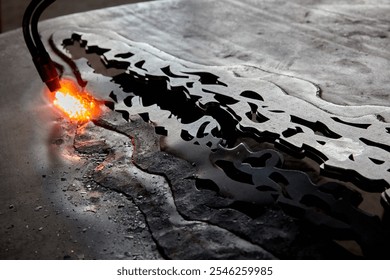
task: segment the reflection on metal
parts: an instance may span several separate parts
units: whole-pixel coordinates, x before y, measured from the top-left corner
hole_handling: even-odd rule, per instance
[[[301,219],[320,231],[325,230],[327,237],[336,240],[354,240],[359,244],[366,257],[381,257],[386,255],[389,245],[385,238],[388,231],[379,217],[359,208],[364,198],[364,192],[378,193],[379,206],[379,194],[386,191],[390,183],[390,147],[387,142],[389,125],[373,115],[348,116],[348,109],[337,114],[326,112],[298,98],[287,95],[278,85],[259,79],[235,77],[230,70],[220,67],[203,67],[187,63],[185,67],[179,60],[172,58],[168,61],[167,56],[150,47],[134,43],[111,34],[111,38],[89,33],[58,32],[53,37],[57,45],[63,44],[74,57],[86,57],[93,69],[86,70],[84,79],[101,76],[109,77],[104,85],[107,90],[107,106],[122,115],[125,120],[131,122],[131,115],[138,115],[146,122],[154,125],[156,134],[161,135],[161,148],[193,164],[194,172],[190,177],[184,179],[195,181],[197,189],[225,198],[230,201],[228,205],[210,199],[208,206],[214,209],[235,209],[256,221],[263,206],[278,205],[290,216]],[[257,242],[253,232],[228,225],[219,219],[213,220],[219,214],[207,218],[195,210],[203,209],[199,203],[206,201],[187,198],[194,212],[185,213],[192,219],[200,219],[215,223],[248,238],[252,242]],[[300,170],[303,164],[293,167],[285,163],[284,156],[305,162],[310,159],[306,167],[316,171],[314,177]],[[382,204],[387,205],[388,196],[385,192],[382,197]],[[154,171],[169,175],[167,170]],[[180,191],[174,197],[185,197]],[[172,182],[173,191],[179,191]],[[374,109],[388,112],[386,108]]]

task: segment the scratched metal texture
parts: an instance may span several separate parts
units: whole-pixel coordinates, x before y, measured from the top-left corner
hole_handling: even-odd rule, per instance
[[[186,63],[145,45],[136,43],[106,32],[104,36],[74,31],[59,31],[52,36],[57,52],[64,46],[78,63],[87,80],[98,80],[95,84],[87,85],[87,89],[106,91],[106,96],[113,102],[109,107],[122,115],[125,120],[129,120],[129,116],[139,114],[145,121],[155,124],[157,134],[161,135],[166,150],[198,166],[200,170],[194,171],[196,180],[209,180],[214,184],[218,194],[241,203],[254,203],[261,206],[269,204],[273,200],[288,213],[325,229],[332,238],[345,240],[351,239],[359,243],[366,257],[386,253],[385,233],[378,218],[373,215],[372,210],[380,207],[380,198],[368,204],[369,211],[365,212],[357,206],[363,201],[351,190],[337,183],[324,183],[316,185],[302,172],[281,169],[283,158],[271,151],[252,153],[241,138],[250,138],[257,142],[256,148],[265,142],[273,145],[279,150],[299,159],[310,158],[320,166],[320,173],[352,184],[359,190],[370,193],[382,193],[389,187],[388,170],[388,147],[384,141],[387,133],[386,124],[377,119],[375,112],[387,111],[381,106],[362,108],[373,111],[369,114],[363,111],[359,117],[348,116],[348,111],[341,111],[339,106],[332,107],[332,114],[296,97],[287,95],[276,83],[253,78],[237,77],[240,67],[208,67]],[[286,76],[279,77],[287,88],[294,87],[297,81],[310,88],[311,83]],[[187,197],[187,203],[196,208],[197,200],[193,201]],[[166,174],[165,169],[156,167],[154,172]],[[93,61],[93,56],[101,63],[100,68]],[[260,72],[246,66],[246,71]],[[185,215],[193,219],[198,219],[197,215]],[[363,138],[367,132],[373,139]],[[174,192],[174,197],[180,200],[180,196]],[[100,80],[93,76],[107,77]],[[237,227],[232,226],[231,230],[237,231]],[[108,70],[102,72],[102,66]]]
[[[360,171],[367,177],[379,178],[383,167],[388,163],[388,152],[380,153],[372,141],[388,145],[389,67],[388,53],[389,37],[388,20],[389,4],[378,0],[375,4],[359,1],[229,1],[160,1],[71,15],[42,23],[41,29],[46,39],[58,29],[77,30],[81,27],[118,32],[123,38],[148,44],[173,56],[165,57],[168,62],[176,57],[188,62],[186,66],[192,68],[191,62],[202,65],[245,65],[240,67],[230,67],[229,73],[236,77],[259,79],[279,86],[279,91],[310,103],[316,112],[327,117],[319,120],[342,135],[349,134],[348,140],[341,143],[335,139],[327,141],[323,146],[325,153],[331,153],[330,147],[353,144],[352,152],[359,153],[362,146],[373,151],[373,156],[367,155],[358,159],[372,167]],[[54,200],[56,207],[47,207],[48,217],[38,215],[34,210],[41,204],[48,206],[53,203],[52,196],[63,197],[57,186],[67,184],[59,178],[72,178],[74,174],[67,174],[69,165],[50,156],[57,147],[50,142],[61,135],[61,127],[53,130],[56,118],[42,96],[43,86],[35,72],[19,31],[1,34],[2,65],[9,65],[1,73],[1,145],[2,205],[0,218],[6,226],[1,235],[2,258],[60,258],[67,256],[74,258],[128,258],[129,254],[122,253],[123,242],[110,242],[127,233],[125,228],[119,229],[114,222],[104,222],[99,218],[78,212],[77,216],[64,210],[70,208],[65,199]],[[345,155],[331,155],[327,163],[336,167],[336,174],[345,169],[345,162],[355,169],[358,164]],[[81,217],[88,217],[96,227],[116,229],[116,233],[109,235],[98,230],[82,232],[83,224]],[[293,150],[300,150],[298,145],[308,140],[313,148],[313,139],[305,138],[297,133],[287,142],[294,143]],[[151,259],[158,256],[145,247],[133,245]],[[304,131],[317,139],[324,137],[303,126]],[[43,224],[46,229],[57,229],[56,234],[39,230]],[[277,113],[264,110],[268,118]],[[50,181],[43,178],[43,174],[50,174]],[[318,120],[321,116],[314,115],[311,121]],[[254,121],[257,114],[250,108]],[[279,109],[283,111],[297,110],[293,108]],[[365,131],[356,139],[357,131]],[[65,211],[57,214],[58,206]],[[260,126],[250,121],[250,126]],[[241,104],[244,108],[249,109],[248,105]],[[290,130],[286,135],[295,134]],[[285,126],[279,129],[289,129]]]

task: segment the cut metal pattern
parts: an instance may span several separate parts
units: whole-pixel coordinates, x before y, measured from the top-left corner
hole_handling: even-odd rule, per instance
[[[78,60],[84,80],[92,80],[87,77],[106,76],[104,88],[107,92],[105,99],[110,98],[106,103],[109,108],[121,114],[127,122],[131,115],[139,114],[144,121],[155,124],[155,133],[161,135],[163,149],[192,163],[197,169],[193,177],[198,183],[199,188],[209,189],[235,201],[231,208],[246,212],[240,204],[267,205],[275,203],[291,216],[299,218],[320,229],[326,229],[330,238],[338,240],[355,240],[361,247],[366,256],[384,255],[389,247],[385,237],[387,231],[379,217],[359,208],[364,198],[363,192],[382,193],[382,203],[385,207],[388,202],[386,190],[390,183],[390,165],[389,126],[384,119],[376,116],[390,114],[389,108],[375,107],[365,108],[360,116],[348,116],[349,108],[339,114],[327,112],[299,98],[289,95],[274,83],[259,79],[237,77],[228,69],[221,67],[206,67],[182,62],[145,45],[134,43],[113,34],[108,37],[90,33],[61,31],[54,34],[53,40],[57,46],[61,41],[74,56],[76,48],[83,50],[82,56],[89,60],[90,70]],[[314,169],[318,167],[320,174],[331,179],[319,183],[299,169],[286,168],[282,154],[301,160],[309,158]],[[92,63],[93,57],[100,58],[104,71]],[[257,211],[248,211],[248,215],[255,217]],[[340,108],[335,106],[334,112],[338,112]],[[269,145],[274,149],[262,149]],[[370,110],[374,113],[366,114]]]

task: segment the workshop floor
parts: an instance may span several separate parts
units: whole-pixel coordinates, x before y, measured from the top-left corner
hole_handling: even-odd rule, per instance
[[[107,7],[139,2],[145,2],[151,0],[113,0],[109,1],[101,0],[85,0],[81,1],[59,1],[53,4],[45,12],[42,16],[42,19],[46,19],[68,14],[103,8]],[[21,20],[25,9],[29,1],[23,0],[0,0],[0,8],[1,12],[0,17],[0,32],[4,32],[18,28],[21,24]]]

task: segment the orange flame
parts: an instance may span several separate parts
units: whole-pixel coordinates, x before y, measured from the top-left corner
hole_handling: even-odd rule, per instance
[[[86,92],[80,92],[73,82],[69,81],[61,81],[61,89],[55,93],[53,104],[68,117],[71,121],[88,121],[95,117],[99,115],[100,111],[98,103],[91,95]]]

